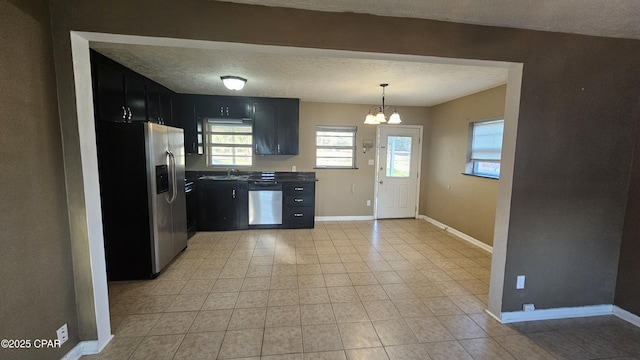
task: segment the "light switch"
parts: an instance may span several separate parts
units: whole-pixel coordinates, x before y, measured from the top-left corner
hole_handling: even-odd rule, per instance
[[[368,165],[372,166],[375,165],[374,159],[369,159],[368,161]]]
[[[525,275],[519,275],[518,277],[517,275],[516,289],[524,289],[525,285]]]

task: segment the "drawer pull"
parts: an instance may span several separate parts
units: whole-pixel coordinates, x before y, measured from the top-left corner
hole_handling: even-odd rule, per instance
[[[295,197],[294,202],[302,202],[305,201],[301,198],[296,198]]]
[[[294,191],[303,191],[304,189],[304,187],[296,187],[295,186]]]
[[[294,217],[303,217],[303,214],[301,213],[294,213]]]

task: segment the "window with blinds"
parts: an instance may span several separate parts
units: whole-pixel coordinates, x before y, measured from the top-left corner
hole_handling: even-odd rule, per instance
[[[356,135],[357,127],[349,126],[316,126],[316,168],[331,168],[354,169],[355,165],[356,141]]]
[[[207,120],[205,124],[205,137],[207,164],[209,166],[252,166],[252,124],[249,122],[229,122],[213,120]]]
[[[468,152],[467,166],[466,171],[467,174],[494,178],[499,178],[500,174],[500,167],[504,126],[504,120],[493,120],[471,123],[470,126],[470,148]]]

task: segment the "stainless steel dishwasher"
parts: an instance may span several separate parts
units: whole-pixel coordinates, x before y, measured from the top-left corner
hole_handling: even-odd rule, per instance
[[[282,184],[272,180],[257,180],[248,184],[249,204],[249,225],[278,225],[282,224],[282,205],[283,201],[282,190]]]

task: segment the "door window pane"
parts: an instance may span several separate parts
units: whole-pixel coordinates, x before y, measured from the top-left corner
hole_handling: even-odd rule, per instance
[[[411,146],[412,138],[409,136],[388,136],[387,151],[386,176],[389,177],[410,177]]]

